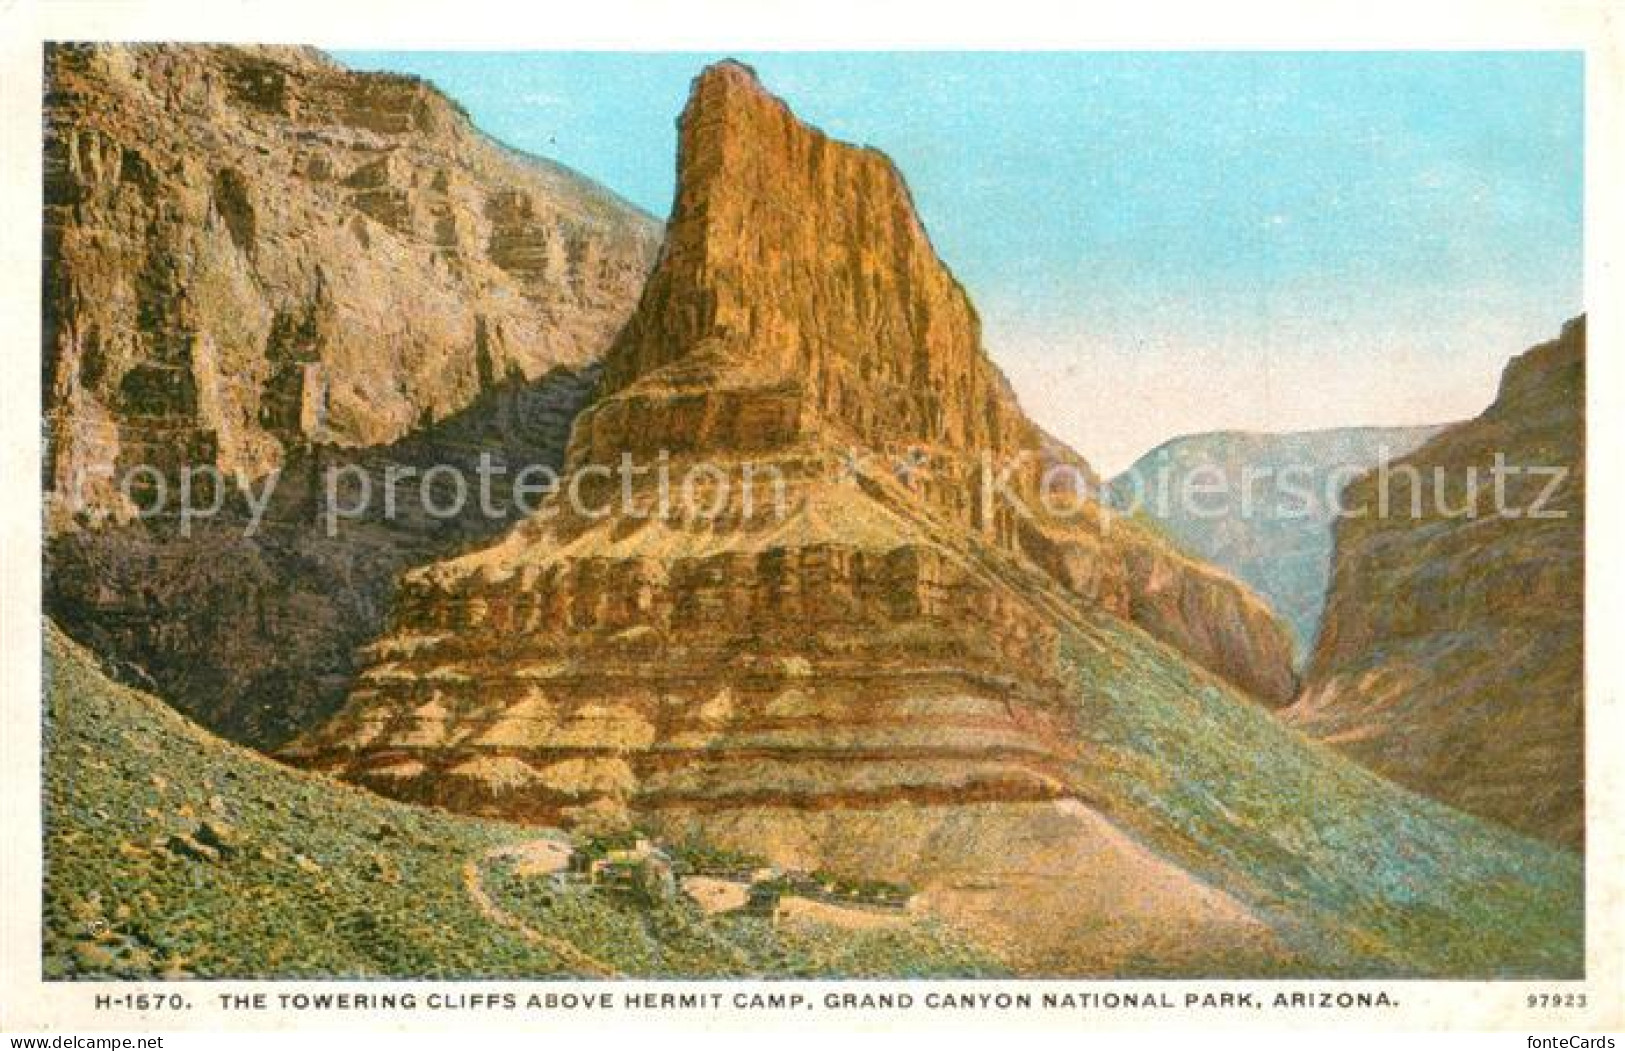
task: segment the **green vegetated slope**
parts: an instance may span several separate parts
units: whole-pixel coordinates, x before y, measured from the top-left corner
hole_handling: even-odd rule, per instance
[[[947,930],[930,925],[874,930],[778,926],[747,916],[707,917],[685,900],[649,909],[518,873],[496,850],[545,833],[398,804],[320,777],[293,771],[206,733],[152,697],[106,680],[88,653],[50,627],[47,631],[45,970],[52,977],[239,976],[557,976],[593,973],[663,976],[774,975],[982,975],[999,973],[999,965]],[[1577,857],[1417,797],[1294,733],[1136,630],[1104,621],[1067,648],[1087,757],[1078,767],[1086,799],[1158,852],[1242,900],[1277,929],[1305,974],[1570,977],[1582,973],[1583,869]],[[470,862],[502,921],[477,905],[467,883]]]
[[[1079,765],[1086,799],[1159,852],[1255,908],[1314,973],[1472,977],[1577,977],[1583,973],[1584,872],[1581,858],[1411,793],[1282,726],[1269,713],[1188,666],[1148,636],[1105,619],[1069,646],[1063,659],[1077,687],[1087,760]]]
[[[645,975],[742,975],[985,974],[997,966],[948,932],[925,923],[899,932],[772,928],[759,920],[705,917],[685,901],[642,910],[586,888],[562,897],[538,888],[547,881],[517,878],[501,860],[486,857],[496,848],[537,838],[544,832],[394,803],[324,778],[291,770],[203,731],[151,696],[108,681],[85,649],[46,626],[44,969],[47,977],[549,977],[609,972]],[[467,882],[472,861],[482,890],[522,927],[504,923],[477,904]]]

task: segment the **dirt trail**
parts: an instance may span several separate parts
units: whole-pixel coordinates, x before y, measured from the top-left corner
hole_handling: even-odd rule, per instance
[[[565,940],[538,931],[496,903],[484,886],[480,868],[482,863],[524,855],[534,844],[493,848],[479,858],[469,860],[463,867],[463,881],[470,898],[479,912],[492,922],[516,932],[527,941],[549,951],[574,970],[596,977],[609,978],[622,977],[615,969],[583,952]]]

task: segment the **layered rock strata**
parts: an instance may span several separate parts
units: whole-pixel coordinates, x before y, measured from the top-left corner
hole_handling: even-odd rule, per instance
[[[557,366],[583,367],[599,355],[630,312],[659,240],[657,223],[600,188],[555,165],[511,151],[480,135],[452,101],[418,78],[349,72],[310,50],[156,46],[53,46],[47,51],[45,100],[44,329],[48,491],[60,515],[129,517],[109,470],[136,464],[209,463],[246,478],[261,478],[305,444],[385,445],[471,404],[481,391],[511,377],[535,380]]]
[[[1086,498],[1040,500],[1045,469],[1063,462],[1084,478],[1088,467],[1029,422],[980,346],[979,322],[965,294],[933,252],[898,173],[883,155],[834,142],[796,120],[744,67],[724,62],[699,77],[680,125],[679,191],[661,258],[634,315],[608,355],[597,401],[576,421],[567,462],[579,486],[487,549],[413,573],[343,713],[287,753],[393,795],[530,820],[623,820],[664,810],[1042,801],[1066,797],[1072,702],[1056,679],[1056,638],[1070,626],[1100,614],[1130,619],[1217,673],[1276,703],[1292,693],[1289,637],[1254,596]]]

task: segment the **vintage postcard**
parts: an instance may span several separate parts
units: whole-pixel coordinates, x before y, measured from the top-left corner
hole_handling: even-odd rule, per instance
[[[1609,253],[1586,164],[1618,167],[1619,45],[1601,4],[1542,22],[1537,4],[1507,9],[1539,32],[1476,46],[1091,46],[979,49],[963,41],[821,41],[632,33],[607,50],[535,27],[474,43],[420,22],[410,39],[287,23],[180,33],[170,22],[41,13],[5,84],[28,136],[9,197],[24,306],[7,452],[38,543],[7,551],[6,1032],[595,1024],[1199,1026],[1613,1030],[1621,1015],[1617,678],[1609,678],[1607,483],[1587,479],[1618,377],[1587,344],[1610,333],[1585,251]]]

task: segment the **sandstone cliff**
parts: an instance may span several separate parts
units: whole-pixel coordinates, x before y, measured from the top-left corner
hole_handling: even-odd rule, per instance
[[[1088,463],[1030,422],[981,345],[979,318],[964,291],[934,253],[900,174],[882,153],[836,143],[800,122],[742,66],[725,62],[698,79],[681,123],[679,187],[665,248],[634,315],[607,358],[600,397],[579,420],[571,447],[571,465],[612,463],[624,453],[643,459],[658,452],[769,456],[795,449],[861,455],[868,470],[902,476],[913,499],[937,524],[1033,562],[1084,602],[1127,616],[1268,702],[1283,703],[1293,694],[1286,638],[1261,602],[1226,576],[1182,555],[1132,523],[1102,520],[1091,499],[1053,514],[1039,489],[1047,476],[1051,498],[1096,485]],[[993,491],[988,479],[1009,479],[1007,490]]]
[[[723,62],[698,78],[680,126],[679,191],[660,260],[633,317],[607,355],[598,398],[576,421],[567,463],[584,479],[585,508],[563,498],[489,549],[411,574],[390,635],[377,644],[345,715],[302,745],[357,777],[410,795],[534,816],[607,800],[619,808],[718,796],[891,798],[900,794],[1051,796],[1064,790],[1051,765],[1066,733],[1050,723],[1057,631],[1095,609],[1131,619],[1217,672],[1279,702],[1292,687],[1285,633],[1245,590],[1084,501],[1068,515],[1045,510],[1036,490],[1044,461],[1065,454],[1026,418],[980,345],[978,320],[963,291],[933,253],[897,172],[881,154],[836,143],[801,123],[742,66]],[[620,487],[607,474],[622,458],[679,472],[698,463],[734,478],[705,499],[716,511],[653,511],[659,482],[647,471]],[[834,733],[853,757],[911,755],[835,778],[819,758]],[[1002,499],[977,483],[982,460],[1011,469],[1015,499]]]
[[[881,154],[836,143],[800,122],[742,66],[724,62],[699,76],[681,122],[678,193],[662,254],[634,315],[606,357],[599,394],[573,428],[567,463],[584,484],[486,549],[413,572],[343,711],[284,754],[396,797],[533,821],[648,822],[670,829],[724,829],[754,817],[793,838],[798,814],[844,814],[881,823],[859,836],[869,873],[890,865],[880,826],[920,808],[911,833],[965,853],[955,869],[1022,862],[1050,874],[1022,901],[1047,915],[1063,910],[1082,869],[1129,934],[1105,955],[1146,950],[1171,907],[1208,935],[1196,957],[1273,958],[1280,950],[1249,910],[1120,837],[1074,797],[1082,746],[1074,691],[1060,671],[1059,644],[1101,616],[1135,623],[1217,674],[1277,704],[1292,694],[1289,636],[1247,590],[1092,502],[1039,501],[1042,471],[1057,462],[1088,468],[1029,422],[980,346],[979,322],[965,294],[933,252],[897,171]],[[659,465],[679,479],[703,464],[703,498],[660,511]],[[1107,885],[1154,878],[1167,895],[1133,904]],[[999,905],[997,923],[1033,933],[1033,917]],[[1009,481],[1002,493],[982,487],[984,464]],[[800,862],[833,856],[778,842]],[[1056,950],[1079,921],[1055,927]],[[613,475],[625,457],[642,470]]]
[[[875,811],[741,813],[732,832],[748,844],[774,843],[781,857],[885,854],[897,877],[926,892],[932,909],[909,910],[907,925],[862,932],[798,920],[776,926],[698,914],[679,902],[639,910],[589,887],[564,888],[565,912],[552,911],[551,875],[520,878],[502,860],[543,842],[556,849],[556,833],[400,804],[277,764],[199,729],[158,698],[108,682],[93,655],[45,624],[42,967],[53,979],[258,978],[530,979],[604,973],[646,978],[809,976],[897,978],[995,977],[1010,970],[929,912],[985,930],[978,918],[1031,906],[1019,961],[1048,952],[1027,974],[1089,971],[1142,977],[1183,972],[1261,974],[1236,955],[1213,960],[1200,919],[1228,903],[1081,806],[1026,804],[1029,836],[981,843],[976,833],[999,828],[995,804]],[[1274,924],[1296,916],[1322,932],[1299,963],[1303,974],[1574,975],[1580,973],[1582,865],[1573,856],[1485,826],[1396,788],[1300,739],[1250,704],[1215,704],[1241,723],[1222,731],[1171,682],[1166,696],[1135,689],[1120,706],[1143,752],[1100,753],[1089,765],[1100,780],[1122,775],[1155,788],[1182,828],[1201,828],[1217,805],[1244,830],[1209,853],[1232,867],[1211,875],[1239,888],[1272,882],[1287,892],[1266,903]],[[1283,780],[1297,786],[1298,817],[1257,814]],[[1418,840],[1428,843],[1373,873],[1371,845]],[[1081,866],[1093,878],[1042,884],[1042,871]],[[1281,860],[1283,848],[1315,875],[1307,881]],[[1328,812],[1339,816],[1336,833],[1314,842]],[[1232,930],[1246,930],[1245,909],[1228,904]],[[1248,791],[1226,791],[1215,766]],[[529,929],[515,929],[514,914],[532,916]],[[1124,666],[1140,685],[1147,668]]]
[[[1447,429],[1391,469],[1386,486],[1375,471],[1351,485],[1345,506],[1372,512],[1339,522],[1330,599],[1304,691],[1286,718],[1395,780],[1466,810],[1570,847],[1583,846],[1584,374],[1584,318],[1567,323],[1558,339],[1524,352],[1507,366],[1496,400],[1479,418]],[[1516,471],[1505,476],[1499,514],[1493,473],[1498,459]],[[1388,515],[1378,514],[1386,487]]]
[[[48,427],[47,482],[58,506],[81,477],[86,500],[60,509],[94,516],[128,511],[96,468],[140,463],[209,462],[249,478],[262,477],[302,443],[379,446],[469,405],[480,391],[509,376],[536,379],[555,366],[589,364],[620,327],[644,278],[659,233],[656,223],[577,176],[484,139],[450,100],[415,78],[348,72],[310,51],[173,46],[61,47],[48,50],[45,152],[45,355]]]
[[[355,648],[377,633],[400,571],[493,535],[508,518],[433,522],[410,512],[324,537],[313,512],[324,466],[355,462],[378,476],[390,463],[470,465],[481,449],[513,463],[559,463],[570,423],[592,385],[594,364],[629,314],[658,246],[659,224],[581,177],[483,138],[454,103],[417,78],[349,72],[311,50],[165,45],[52,47],[46,52],[44,369],[47,604],[68,629],[152,682],[204,725],[257,745],[276,744],[330,712],[346,688]],[[212,465],[255,486],[283,471],[260,535],[246,538],[238,506],[179,537],[173,517],[138,520],[118,481],[147,465],[170,476],[183,466]]]

